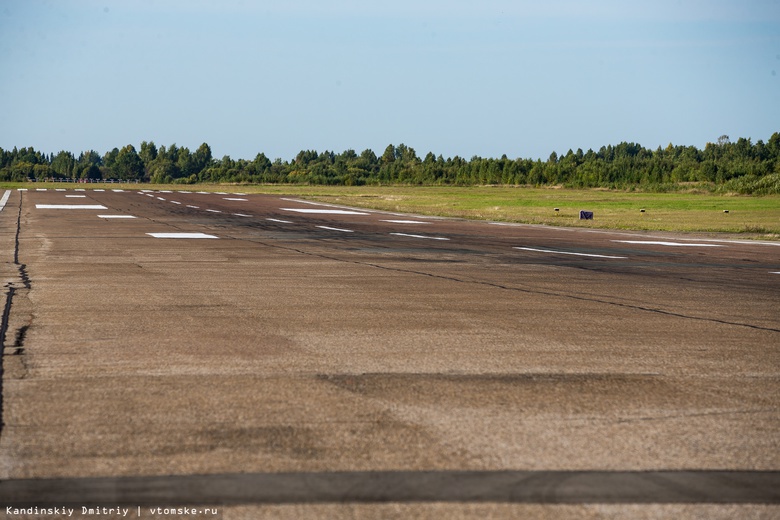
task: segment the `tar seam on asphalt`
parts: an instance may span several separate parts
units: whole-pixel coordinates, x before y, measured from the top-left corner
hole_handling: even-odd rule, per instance
[[[18,287],[14,286],[14,281],[7,284],[6,299],[0,324],[0,434],[1,436],[4,424],[3,409],[3,396],[4,366],[3,361],[6,354],[6,338],[10,323],[10,316],[14,298]],[[21,223],[22,204],[23,198],[20,193],[19,209],[17,216],[16,230],[14,242],[14,253],[13,262],[17,269],[24,288],[28,290],[31,288],[31,283],[26,270],[26,265],[19,262],[19,242]],[[13,345],[9,345],[14,349],[14,355],[20,355],[24,353],[23,342],[29,326],[25,326],[16,332]]]

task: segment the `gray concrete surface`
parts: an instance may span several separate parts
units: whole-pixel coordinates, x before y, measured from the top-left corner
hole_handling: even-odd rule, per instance
[[[271,476],[294,475],[303,480],[330,474],[443,475],[470,470],[488,480],[503,472],[582,472],[594,482],[598,475],[718,475],[725,471],[748,482],[729,504],[715,504],[716,478],[699,499],[614,500],[593,506],[597,492],[566,504],[512,504],[510,500],[410,500],[401,494],[366,503],[325,504],[251,499],[224,507],[225,517],[482,517],[673,514],[678,517],[770,516],[780,514],[771,484],[780,468],[780,273],[780,246],[711,236],[604,232],[431,219],[362,211],[358,214],[298,212],[332,208],[271,196],[185,193],[85,192],[82,200],[51,191],[13,192],[0,216],[0,261],[9,310],[3,348],[3,427],[0,436],[0,498],[19,501],[23,486],[60,484],[65,493],[83,483],[141,478],[142,486],[125,500],[143,502],[156,482],[177,482],[192,476],[248,475],[243,485]],[[202,232],[218,239],[160,239],[147,233]],[[106,210],[38,208],[37,204],[102,204]],[[198,502],[198,493],[171,492],[171,503]],[[554,481],[547,497],[567,495]]]

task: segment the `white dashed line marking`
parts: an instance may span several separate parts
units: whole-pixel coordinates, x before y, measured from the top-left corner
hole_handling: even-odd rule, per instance
[[[579,256],[599,258],[616,259],[623,259],[628,258],[621,256],[614,256],[582,253],[552,250],[534,248],[524,247],[514,247],[514,249],[536,252]]]
[[[351,233],[355,231],[352,230],[339,228],[324,226],[315,226],[318,228],[335,231]]]
[[[209,209],[204,210],[208,212],[218,213],[222,213],[223,212],[219,210]]]
[[[252,215],[236,213],[234,213],[231,215],[242,217],[252,217]]]
[[[109,219],[136,219],[137,217],[130,215],[96,215],[100,218]]]
[[[162,201],[166,201],[167,199],[160,197],[156,197],[157,199]]]
[[[86,195],[65,195],[66,198],[86,198]]]
[[[219,238],[213,235],[209,235],[204,233],[145,233],[155,238],[162,238],[185,239],[215,239]]]
[[[248,201],[248,199],[242,198],[224,198],[224,200],[231,201]]]
[[[113,192],[124,192],[124,190],[122,189],[112,189]]]
[[[272,218],[266,218],[266,220],[274,222],[291,224],[292,222],[290,221]]]
[[[400,236],[407,237],[422,239],[439,240],[443,241],[447,241],[451,239],[443,237],[436,237],[420,235],[400,233],[390,233],[390,235]]]
[[[200,207],[192,205],[188,205],[185,207],[195,209],[200,209]]]
[[[297,208],[279,208],[284,211],[289,211],[310,214],[326,214],[349,215],[368,215],[368,213],[360,212],[349,210],[320,209]]]
[[[169,201],[174,204],[180,205],[183,203],[176,201]]]
[[[59,192],[63,192],[67,190],[63,188],[57,188],[59,189],[55,189],[55,191]]]
[[[45,188],[37,188],[36,191],[43,192],[47,191],[47,189]]]
[[[644,241],[622,240],[611,240],[614,242],[642,245],[658,245],[667,246],[698,247],[725,247],[717,244],[689,243],[670,242],[664,241]]]
[[[56,204],[36,204],[36,209],[77,209],[100,210],[104,210],[109,208],[102,205],[78,205]]]
[[[6,204],[9,199],[11,192],[10,190],[6,190],[2,198],[0,200],[0,211],[2,211]]]
[[[402,224],[429,224],[429,222],[418,221],[414,220],[381,220],[379,221],[384,222]]]

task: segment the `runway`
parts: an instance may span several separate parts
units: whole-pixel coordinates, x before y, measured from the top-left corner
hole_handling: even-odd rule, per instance
[[[723,236],[589,230],[424,217],[335,206],[286,197],[223,191],[11,191],[0,214],[2,275],[6,289],[0,451],[0,503],[29,503],[29,492],[46,485],[52,502],[86,489],[101,501],[100,482],[145,482],[122,495],[122,503],[196,504],[203,493],[183,493],[176,483],[202,477],[216,490],[239,474],[244,498],[224,502],[250,516],[274,504],[302,508],[316,516],[323,503],[404,504],[405,516],[431,515],[424,503],[480,504],[479,512],[511,517],[538,503],[574,518],[596,502],[614,507],[704,507],[708,515],[726,503],[743,512],[778,512],[776,486],[780,460],[780,243],[741,240]],[[633,475],[689,482],[670,492],[629,486],[616,493],[612,479]],[[262,492],[282,482],[310,482],[336,474],[343,477],[323,494],[321,484],[286,494]],[[372,475],[379,484],[361,498],[346,491],[355,475]],[[565,487],[571,471],[594,485],[583,494]],[[398,475],[422,485],[381,494]],[[732,496],[721,491],[724,473],[743,482]],[[469,495],[481,478],[487,492]],[[454,476],[467,480],[446,491]]]

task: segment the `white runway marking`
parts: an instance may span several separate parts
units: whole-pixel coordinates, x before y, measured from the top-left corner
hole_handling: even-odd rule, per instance
[[[183,203],[176,201],[169,201],[174,204],[180,205]]]
[[[102,205],[78,205],[56,204],[36,204],[36,209],[77,209],[100,210],[104,210],[109,208]]]
[[[234,213],[231,215],[242,217],[252,217],[252,215],[236,213]]]
[[[390,235],[401,236],[415,238],[423,239],[438,240],[446,241],[450,240],[449,238],[441,237],[436,237],[420,235],[400,233],[390,233]]]
[[[213,235],[209,235],[204,233],[193,233],[179,232],[177,233],[146,233],[146,234],[156,238],[188,239],[216,239],[219,238]]]
[[[195,209],[200,209],[200,207],[192,205],[188,205],[185,207]]]
[[[26,188],[18,188],[17,191],[25,191],[25,192],[29,190]]]
[[[642,245],[656,245],[671,246],[694,247],[725,247],[717,244],[687,243],[672,242],[662,241],[645,241],[623,240],[611,240],[614,242]]]
[[[6,204],[9,199],[11,191],[10,190],[6,190],[3,196],[0,200],[0,211],[2,211]]]
[[[66,198],[86,198],[86,195],[65,195]]]
[[[327,214],[350,215],[368,215],[368,213],[346,210],[320,209],[296,208],[280,208],[281,210],[288,211],[311,214]]]
[[[346,232],[350,233],[355,232],[352,230],[339,228],[324,226],[316,226],[316,227],[327,230],[330,230],[342,232]]]
[[[379,221],[385,222],[403,224],[429,224],[429,222],[418,221],[414,220],[381,220]]]
[[[37,188],[36,191],[43,192],[47,191],[47,189],[45,188]]]
[[[223,212],[219,210],[209,209],[204,210],[208,212],[218,213],[222,213]]]
[[[54,190],[58,192],[63,192],[67,190],[63,188],[58,188]]]
[[[84,192],[87,190],[80,188],[78,188],[73,191]]]
[[[168,190],[161,190],[160,193],[172,193],[172,191]]]
[[[780,271],[776,272],[770,272],[770,274],[779,274],[780,276]]]
[[[124,192],[124,190],[122,189],[112,189],[113,192]]]
[[[167,199],[160,197],[156,197],[157,199],[162,201],[166,201]]]
[[[293,223],[290,221],[284,220],[272,218],[266,218],[266,220],[274,222],[283,223]]]
[[[145,194],[146,196],[154,198],[155,197],[152,193],[149,193]]]
[[[100,218],[109,219],[133,219],[137,218],[137,217],[130,215],[96,215]]]
[[[99,192],[105,192],[105,190],[103,189],[96,189],[92,191]]]
[[[599,258],[616,259],[623,259],[628,258],[621,256],[613,256],[593,254],[580,253],[563,251],[542,249],[533,248],[525,247],[514,247],[514,249],[545,253],[558,254],[571,255],[589,257]]]
[[[242,198],[231,198],[227,197],[223,199],[229,201],[248,201],[248,199]]]

